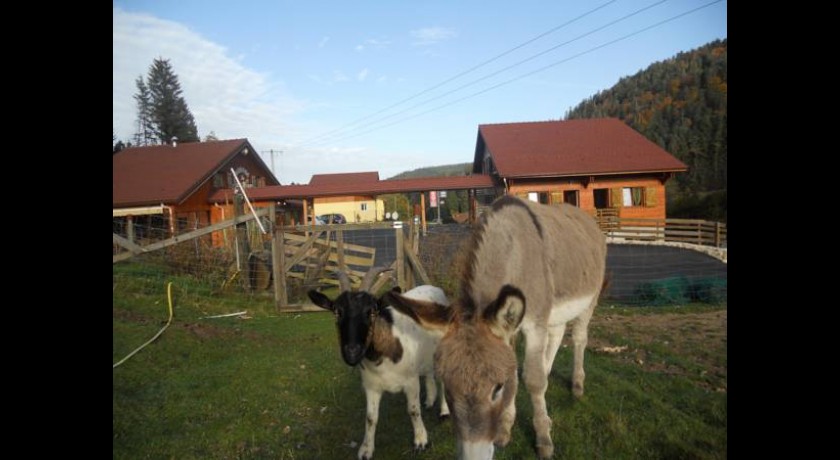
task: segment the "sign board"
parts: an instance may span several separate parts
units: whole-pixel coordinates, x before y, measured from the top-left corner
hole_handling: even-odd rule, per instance
[[[430,207],[436,207],[438,206],[437,201],[437,192],[435,191],[431,191],[429,192],[430,198]]]

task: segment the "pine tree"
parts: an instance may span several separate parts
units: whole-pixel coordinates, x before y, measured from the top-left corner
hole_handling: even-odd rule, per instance
[[[150,145],[155,143],[155,136],[153,128],[152,115],[152,104],[150,92],[144,81],[142,76],[139,76],[136,81],[138,92],[133,96],[137,104],[137,130],[134,136],[135,145],[140,146]]]
[[[147,77],[147,84],[150,97],[151,117],[153,132],[161,143],[169,143],[174,136],[181,142],[192,142],[199,141],[195,121],[182,94],[182,90],[177,76],[174,72],[168,60],[160,58],[153,61]]]

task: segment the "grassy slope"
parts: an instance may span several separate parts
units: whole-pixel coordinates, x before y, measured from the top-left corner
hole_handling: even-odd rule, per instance
[[[175,320],[158,340],[113,371],[113,458],[189,458],[354,459],[363,433],[365,403],[357,371],[347,367],[339,357],[332,317],[325,313],[271,315],[268,301],[233,295],[211,295],[175,277]],[[702,373],[692,369],[692,358],[673,354],[671,349],[660,345],[631,343],[631,347],[645,347],[645,358],[677,366],[687,372],[661,372],[609,354],[587,351],[587,385],[585,398],[575,402],[568,390],[572,349],[563,347],[557,357],[547,396],[558,458],[726,458],[727,395],[704,387]],[[132,289],[120,278],[113,291],[113,357],[114,363],[156,333],[167,319],[165,288],[147,295]],[[411,456],[412,435],[403,395],[385,395],[382,401],[375,457],[383,459]],[[530,400],[521,386],[517,400],[518,414],[511,445],[497,452],[498,459],[533,458]],[[455,458],[455,447],[449,421],[439,422],[434,411],[424,410],[423,415],[432,446],[416,458],[433,459]],[[256,312],[252,319],[199,319],[204,315],[244,310]]]

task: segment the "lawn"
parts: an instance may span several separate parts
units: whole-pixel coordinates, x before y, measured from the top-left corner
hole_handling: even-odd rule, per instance
[[[113,458],[242,459],[354,459],[364,432],[365,402],[357,370],[347,367],[339,356],[333,318],[329,313],[276,314],[267,297],[218,292],[180,276],[171,276],[174,306],[173,324],[156,341],[113,370]],[[571,347],[563,346],[555,362],[547,395],[557,458],[663,458],[714,459],[727,457],[726,306],[624,308],[605,304],[598,306],[592,325],[586,359],[586,395],[575,401],[570,392]],[[165,282],[151,287],[132,282],[137,267],[127,264],[114,266],[113,321],[113,360],[114,364],[155,334],[166,322],[168,314]],[[423,411],[431,446],[419,454],[412,453],[412,432],[403,394],[383,396],[376,439],[375,458],[454,459],[455,443],[449,420],[439,421],[436,411]],[[517,399],[518,414],[510,445],[497,451],[497,459],[534,458],[530,402],[522,384]],[[204,318],[210,315],[248,310],[246,317]]]

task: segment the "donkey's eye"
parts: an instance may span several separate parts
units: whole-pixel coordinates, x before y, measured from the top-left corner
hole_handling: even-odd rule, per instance
[[[492,401],[494,401],[498,400],[502,393],[502,391],[504,387],[504,385],[500,383],[495,386],[493,390],[492,397]]]

